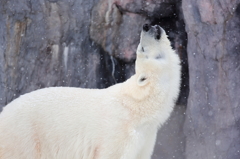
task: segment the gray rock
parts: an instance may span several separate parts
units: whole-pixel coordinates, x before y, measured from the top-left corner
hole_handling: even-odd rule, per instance
[[[186,29],[188,36],[188,57],[189,67],[190,89],[185,124],[184,129],[186,137],[186,159],[194,159],[213,158],[222,159],[236,159],[240,158],[240,131],[239,127],[240,115],[240,100],[239,96],[240,92],[240,44],[239,40],[240,36],[240,1],[213,1],[207,0],[197,1],[183,0],[182,6],[186,25]]]
[[[111,60],[98,45],[89,38],[90,14],[94,1],[89,0],[87,4],[83,1],[71,1],[65,2],[61,1],[57,1],[53,3],[48,1],[1,1],[0,3],[2,16],[0,18],[1,25],[0,30],[1,37],[0,41],[1,45],[1,50],[0,81],[1,85],[0,93],[1,97],[0,104],[1,106],[5,105],[21,94],[45,87],[54,86],[74,86],[79,87],[102,88],[112,85],[114,81],[111,75]],[[117,63],[115,69],[118,70],[122,69]],[[119,81],[125,80],[125,78]]]

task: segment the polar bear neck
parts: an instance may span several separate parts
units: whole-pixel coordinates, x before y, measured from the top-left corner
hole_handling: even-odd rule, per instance
[[[165,121],[169,116],[171,111],[172,111],[174,104],[174,102],[167,88],[164,88],[164,84],[163,86],[159,84],[161,79],[157,79],[157,77],[151,77],[156,79],[152,80],[157,82],[153,83],[149,83],[147,87],[139,87],[136,82],[138,77],[138,75],[136,74],[133,76],[121,85],[120,92],[121,92],[120,96],[122,96],[122,102],[125,107],[129,110],[129,112],[133,113],[136,118],[135,118],[138,122],[139,124],[139,120],[143,121],[140,123],[154,123],[157,125],[164,123]]]
[[[143,123],[150,123],[163,124],[169,116],[172,111],[177,97],[179,93],[180,77],[180,61],[178,55],[172,50],[170,50],[169,53],[167,61],[157,69],[146,69],[150,67],[145,66],[149,64],[151,65],[152,61],[148,62],[144,62],[139,58],[137,58],[136,65],[136,74],[129,79],[123,83],[119,85],[120,91],[118,91],[121,97],[123,105],[131,112],[135,113],[136,120],[142,120]],[[149,80],[147,84],[143,86],[138,84],[139,79],[141,79],[142,75],[146,75],[146,79]],[[139,62],[139,68],[137,65]]]

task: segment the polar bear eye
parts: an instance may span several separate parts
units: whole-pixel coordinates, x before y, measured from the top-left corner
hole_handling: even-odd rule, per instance
[[[146,80],[148,78],[145,77],[141,77],[140,80],[140,82],[142,82]]]
[[[144,75],[143,74],[139,76],[137,80],[137,84],[140,86],[144,86],[149,82],[148,78]]]
[[[142,50],[144,53],[144,48],[142,46]]]

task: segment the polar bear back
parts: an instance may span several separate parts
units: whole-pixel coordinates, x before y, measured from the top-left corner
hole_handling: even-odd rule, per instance
[[[37,158],[36,155],[48,158],[94,158],[100,149],[100,146],[107,146],[106,139],[110,141],[116,134],[115,133],[111,134],[112,130],[125,129],[124,124],[128,117],[127,112],[123,110],[116,98],[113,95],[112,91],[109,95],[109,90],[105,89],[100,90],[96,89],[67,88],[61,87],[57,87],[55,88],[48,88],[32,92],[29,94],[24,95],[14,101],[6,107],[0,117],[0,134],[8,134],[8,136],[0,137],[0,146],[5,147],[13,147],[16,145],[21,148],[22,156],[32,158],[30,159]],[[3,129],[7,126],[3,124],[8,124],[9,129],[5,130]],[[48,152],[53,152],[57,152],[59,153],[54,155]],[[11,127],[11,125],[17,126],[17,132],[15,127]],[[121,143],[119,139],[115,142]],[[17,151],[15,158],[19,155]],[[118,112],[122,112],[120,117]],[[89,147],[89,145],[94,145],[94,147]],[[87,152],[87,154],[83,154],[82,152]],[[115,111],[108,112],[113,109]],[[104,141],[105,145],[101,145]],[[5,144],[13,144],[11,145],[3,145]],[[98,101],[97,105],[95,101]],[[14,136],[18,136],[15,139]],[[102,150],[105,147],[101,147]],[[29,155],[32,153],[33,156]]]

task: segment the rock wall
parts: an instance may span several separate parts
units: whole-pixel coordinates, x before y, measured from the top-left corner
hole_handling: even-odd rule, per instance
[[[184,129],[186,137],[186,159],[193,159],[214,158],[219,159],[236,159],[240,158],[240,100],[239,96],[240,92],[240,32],[240,0],[227,1],[215,0],[217,1],[203,0],[183,0],[182,5],[188,38],[188,53],[190,90],[187,107],[186,118]]]
[[[33,90],[45,87],[54,86],[72,86],[79,87],[102,88],[112,85],[114,81],[111,76],[112,70],[110,57],[103,50],[98,44],[91,40],[89,34],[89,30],[91,23],[91,11],[95,1],[91,0],[87,1],[76,0],[64,1],[54,1],[34,0],[30,1],[26,0],[20,1],[16,0],[6,1],[0,1],[0,9],[1,13],[0,20],[1,25],[0,30],[1,37],[0,38],[1,49],[0,54],[0,96],[0,105],[1,107],[20,95]],[[115,68],[120,74],[124,74],[125,67],[119,67],[124,64],[119,62]],[[117,76],[118,81],[122,81],[126,78],[121,78]],[[133,65],[129,64],[127,67]]]
[[[134,73],[135,50],[138,44],[141,27],[143,23],[159,24],[167,31],[173,47],[179,55],[182,61],[182,81],[180,99],[170,119],[159,132],[153,158],[158,159],[176,158],[181,159],[224,158],[238,159],[240,147],[239,126],[240,80],[240,44],[239,40],[240,34],[240,0],[224,1],[218,0],[214,1],[206,0],[157,0],[70,0],[66,1],[58,0],[1,0],[0,6],[0,108],[22,94],[41,88],[52,86],[68,86],[90,88],[104,88],[127,79]]]

